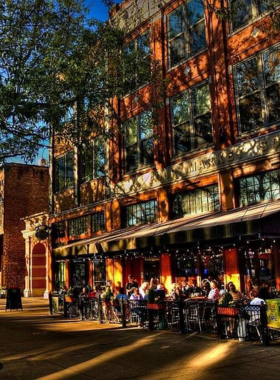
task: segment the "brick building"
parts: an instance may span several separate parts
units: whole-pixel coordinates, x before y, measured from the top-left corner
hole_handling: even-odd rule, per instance
[[[53,161],[53,191],[52,206],[54,278],[56,285],[79,286],[85,281],[94,284],[104,284],[109,278],[117,285],[124,284],[130,272],[141,282],[156,276],[168,286],[177,279],[195,275],[198,280],[223,274],[225,283],[232,279],[241,290],[248,290],[252,282],[266,280],[278,288],[280,284],[279,251],[280,145],[280,33],[274,33],[272,20],[265,1],[246,1],[241,8],[236,0],[228,1],[231,18],[217,16],[228,13],[223,9],[227,2],[208,1],[188,0],[162,1],[144,0],[136,2],[129,0],[115,6],[111,13],[111,20],[126,29],[128,51],[137,52],[145,67],[151,68],[155,62],[167,84],[164,96],[150,80],[150,75],[135,71],[135,91],[122,99],[113,99],[112,103],[119,112],[124,132],[106,142],[102,142],[102,136],[93,136],[89,151],[82,155],[75,149],[64,152],[56,151]]]
[[[0,170],[1,217],[0,236],[0,245],[1,281],[0,285],[3,287],[19,287],[23,293],[25,285],[26,268],[27,264],[25,258],[25,241],[22,235],[22,230],[25,228],[24,217],[44,210],[48,211],[48,207],[49,171],[49,167],[11,163],[4,164]]]

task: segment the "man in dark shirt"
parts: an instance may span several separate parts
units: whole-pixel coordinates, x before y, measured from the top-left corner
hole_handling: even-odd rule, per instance
[[[137,281],[135,281],[132,275],[129,275],[128,278],[128,283],[126,285],[126,292],[129,298],[133,293],[135,288],[138,288],[138,284]]]

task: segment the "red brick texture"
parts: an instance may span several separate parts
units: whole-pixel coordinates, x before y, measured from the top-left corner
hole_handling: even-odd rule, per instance
[[[23,291],[25,284],[26,267],[25,258],[25,242],[21,231],[25,229],[25,224],[22,218],[34,214],[48,210],[49,169],[45,167],[19,164],[6,164],[0,173],[1,178],[3,175],[4,203],[4,213],[3,248],[1,260],[2,286],[11,287],[18,287]]]

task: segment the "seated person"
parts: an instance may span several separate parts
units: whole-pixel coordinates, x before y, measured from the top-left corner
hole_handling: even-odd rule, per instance
[[[232,301],[235,302],[241,301],[243,300],[243,296],[241,292],[237,290],[234,284],[232,283],[234,282],[230,282],[228,285],[228,291],[231,295],[232,297]]]
[[[196,279],[192,278],[188,280],[188,287],[186,291],[186,296],[190,298],[195,296],[199,296],[203,294],[202,289],[199,287],[197,285]]]
[[[257,291],[253,290],[250,293],[250,305],[265,305],[265,300],[261,298],[258,297],[258,295]]]
[[[218,301],[220,296],[218,286],[217,281],[214,280],[210,282],[210,285],[211,289],[207,297],[209,300],[214,301]]]
[[[139,289],[140,293],[141,294],[143,299],[145,299],[147,292],[149,289],[149,282],[145,281],[146,282],[143,282]]]
[[[163,283],[162,283],[158,285],[156,290],[155,291],[155,297],[160,300],[165,300],[166,295],[167,291],[167,289],[165,288]]]
[[[171,289],[170,297],[172,301],[177,301],[181,299],[183,293],[182,290],[182,284],[178,283],[173,283]]]
[[[137,305],[137,302],[131,302],[131,311],[137,314],[139,318],[139,322],[138,327],[144,327],[144,323],[146,319],[146,309],[142,307],[139,307],[139,305]],[[143,300],[143,298],[138,288],[136,288],[133,293],[130,297],[130,300],[133,301],[139,301]]]
[[[126,292],[129,298],[133,293],[134,289],[139,287],[137,282],[133,277],[131,274],[128,277],[128,283],[126,285]]]
[[[207,297],[211,289],[210,281],[207,279],[203,279],[202,282],[202,287],[201,285],[203,295],[206,297]]]

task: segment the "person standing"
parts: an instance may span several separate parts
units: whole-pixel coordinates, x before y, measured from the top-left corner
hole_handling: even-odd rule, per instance
[[[135,288],[136,290],[139,287],[137,282],[133,277],[131,274],[128,277],[128,283],[126,285],[126,292],[129,298],[133,293]]]

